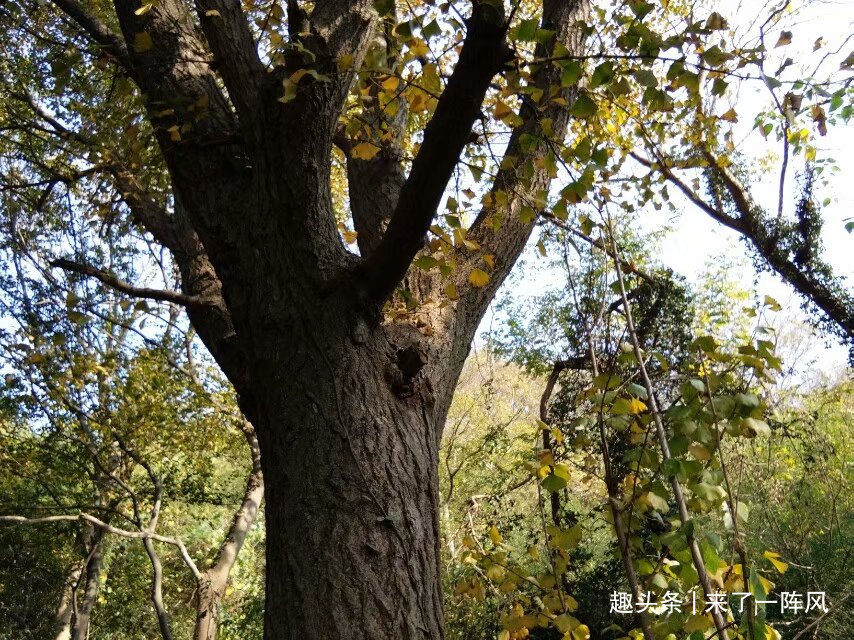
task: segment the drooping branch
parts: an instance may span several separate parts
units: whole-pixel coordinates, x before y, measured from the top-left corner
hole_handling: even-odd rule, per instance
[[[704,200],[676,175],[663,158],[654,162],[637,154],[632,154],[633,158],[650,170],[659,172],[688,197],[690,201],[718,222],[737,232],[748,241],[758,254],[778,275],[823,312],[841,331],[849,342],[854,341],[854,301],[841,283],[837,284],[827,268],[808,268],[818,264],[817,260],[803,269],[790,255],[789,248],[780,242],[778,223],[765,219],[760,209],[754,204],[746,187],[707,149],[700,150],[706,162],[705,167],[723,186],[738,217],[730,216],[719,203],[712,204]]]
[[[734,230],[743,233],[743,229],[739,220],[731,217],[724,211],[711,205],[704,200],[684,181],[678,177],[666,163],[661,161],[655,162],[632,151],[629,155],[647,169],[660,171],[667,180],[681,191],[689,201],[717,221]]]
[[[470,137],[472,127],[478,116],[491,79],[508,60],[510,53],[505,42],[506,28],[503,14],[491,4],[477,1],[474,5],[459,60],[439,100],[432,118],[425,128],[423,142],[404,185],[384,237],[374,252],[360,267],[360,283],[372,299],[381,301],[389,296],[404,276],[411,262],[421,247],[445,189],[462,152]]]

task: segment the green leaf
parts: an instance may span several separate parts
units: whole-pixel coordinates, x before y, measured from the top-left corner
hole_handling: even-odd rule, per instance
[[[743,433],[748,437],[767,436],[771,435],[771,430],[768,424],[764,421],[748,417],[743,419],[742,424]]]
[[[658,85],[658,79],[652,71],[647,69],[634,71],[633,75],[635,79],[641,86],[649,88],[650,87],[654,87]]]
[[[644,495],[644,500],[654,509],[662,513],[667,513],[669,510],[669,505],[665,499],[652,492],[649,492]]]
[[[719,66],[733,58],[733,55],[722,50],[716,44],[714,46],[706,50],[702,55],[703,60],[708,64],[715,67]]]
[[[441,34],[441,29],[437,21],[435,19],[423,27],[422,32],[423,36],[427,39]]]
[[[581,77],[583,72],[583,69],[580,63],[576,61],[569,61],[563,65],[563,67],[561,78],[561,86],[565,88],[576,85],[578,81]]]
[[[535,40],[538,26],[538,19],[527,19],[521,21],[517,30],[517,39],[523,42],[530,42]]]
[[[439,261],[431,256],[426,255],[422,255],[417,258],[413,263],[417,268],[424,270],[429,270],[439,265]]]
[[[560,476],[554,473],[552,473],[542,480],[542,487],[546,490],[554,493],[562,490],[566,487],[568,483],[567,479]]]
[[[374,7],[381,18],[387,15],[394,9],[395,4],[395,0],[374,0]]]
[[[590,81],[590,88],[596,88],[610,82],[614,77],[614,67],[612,62],[607,61],[597,66],[592,75]]]
[[[641,1],[643,0],[629,0],[629,7],[638,19],[641,20],[653,10],[654,6],[652,3]]]
[[[671,478],[679,474],[680,468],[679,461],[674,458],[669,458],[662,463],[661,469],[661,473],[667,477]]]
[[[570,113],[573,117],[586,119],[597,113],[598,109],[597,105],[593,99],[586,93],[581,93],[576,99],[571,108]]]
[[[669,585],[667,578],[661,573],[656,573],[651,580],[651,584],[656,587],[662,590],[668,589]]]

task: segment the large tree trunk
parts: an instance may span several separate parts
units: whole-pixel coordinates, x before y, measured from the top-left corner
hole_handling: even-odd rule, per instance
[[[417,346],[392,344],[381,327],[356,344],[346,334],[318,339],[318,344],[335,345],[326,352],[306,352],[298,371],[282,371],[288,378],[258,416],[267,494],[267,598],[265,636],[268,640],[299,640],[443,638],[442,598],[440,593],[437,458],[438,439],[431,388],[421,368],[424,356]]]

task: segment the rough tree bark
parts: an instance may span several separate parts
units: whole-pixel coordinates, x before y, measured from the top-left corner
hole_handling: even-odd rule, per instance
[[[309,16],[291,1],[288,13],[301,19],[291,36],[312,54],[311,66],[330,80],[316,83],[306,75],[293,101],[280,102],[282,80],[309,63],[297,52],[288,55],[285,65],[266,71],[238,0],[197,0],[193,16],[181,0],[162,0],[139,12],[139,0],[114,0],[121,36],[74,0],[53,1],[139,85],[172,182],[175,211],[165,212],[122,170],[114,170],[114,182],[136,221],[171,251],[180,269],[190,320],[239,395],[241,408],[257,430],[266,489],[267,551],[265,639],[443,638],[440,585],[437,450],[452,392],[481,316],[523,248],[534,224],[517,216],[522,204],[543,202],[549,179],[539,160],[549,151],[545,140],[524,148],[519,139],[549,118],[555,138],[565,134],[572,92],[560,87],[560,70],[550,63],[535,67],[530,80],[550,98],[537,105],[525,100],[505,154],[518,160],[506,163],[492,187],[509,195],[503,225],[495,230],[485,209],[468,232],[495,260],[488,287],[469,287],[467,275],[483,264],[483,254],[458,254],[458,301],[440,306],[436,282],[410,269],[474,125],[491,80],[513,56],[506,42],[506,15],[492,3],[474,0],[460,54],[407,174],[394,150],[380,155],[383,165],[349,167],[351,180],[370,179],[377,189],[356,183],[350,192],[362,254],[349,254],[340,239],[332,206],[329,166],[333,142],[339,142],[338,120],[355,75],[336,63],[345,55],[357,69],[374,39],[378,18],[369,0],[316,2]],[[573,50],[581,40],[574,22],[590,9],[586,0],[544,0],[543,27],[556,32],[550,43],[538,45],[537,56],[549,56],[556,40]],[[421,302],[417,322],[383,320],[382,307],[403,282]],[[152,48],[131,46],[142,31],[151,36]],[[211,574],[210,593],[218,594],[222,584]],[[532,159],[533,173],[524,171],[525,160]],[[358,199],[382,194],[369,204]]]

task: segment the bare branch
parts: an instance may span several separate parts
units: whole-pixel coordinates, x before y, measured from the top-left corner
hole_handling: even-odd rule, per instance
[[[65,259],[57,259],[50,262],[51,266],[64,269],[64,270],[92,277],[120,292],[136,297],[175,303],[184,306],[203,306],[213,304],[211,300],[197,296],[189,296],[178,292],[141,287],[137,287],[119,279],[115,275],[88,265],[78,263]]]
[[[60,522],[71,522],[84,521],[101,528],[107,532],[117,536],[134,539],[149,539],[177,547],[184,562],[197,579],[200,574],[198,568],[190,556],[184,544],[180,539],[162,535],[149,531],[130,531],[118,528],[99,519],[87,513],[80,513],[76,515],[59,515],[30,518],[14,515],[0,516],[0,523],[8,523],[22,525],[36,525]]]

